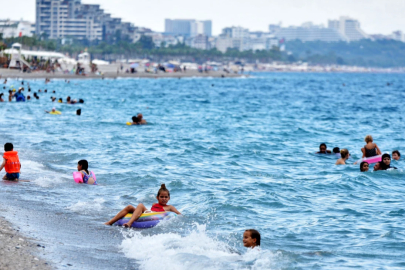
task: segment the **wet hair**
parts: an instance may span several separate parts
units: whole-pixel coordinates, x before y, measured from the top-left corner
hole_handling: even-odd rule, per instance
[[[349,153],[350,152],[346,149],[342,149],[340,152],[342,158],[345,158]]]
[[[323,146],[325,146],[326,149],[327,147],[325,143],[321,143],[319,147],[320,148]]]
[[[71,99],[71,97],[69,95],[67,98],[67,101],[70,101]]]
[[[85,170],[87,174],[89,174],[88,167],[88,161],[86,160],[81,160],[77,163],[82,166],[82,170]]]
[[[360,163],[360,171],[363,172],[364,172],[363,167],[364,164],[368,164],[370,163],[364,161]]]
[[[165,184],[161,184],[161,188],[159,190],[157,194],[157,196],[158,198],[162,191],[163,192],[167,192],[170,198],[170,193],[168,189],[166,188]]]
[[[244,232],[250,232],[251,236],[252,239],[256,239],[256,245],[259,246],[260,246],[261,236],[259,232],[257,230],[253,229],[249,229]]]
[[[79,103],[84,103],[84,100],[83,99],[79,99]]]
[[[340,151],[339,147],[335,147],[334,149],[333,147],[333,153],[340,153]]]
[[[389,166],[391,165],[387,165],[383,162],[384,158],[388,157],[391,161],[391,158],[389,154],[385,153],[386,154],[383,154],[381,159],[380,166],[382,170],[386,170],[391,167]]]
[[[6,143],[4,146],[4,150],[7,151],[13,151],[13,144],[11,143]]]
[[[132,119],[133,122],[138,123],[139,123],[139,120],[137,116],[133,116]]]
[[[371,135],[367,135],[364,140],[366,143],[371,142],[373,142],[373,137]]]
[[[392,153],[392,156],[395,152],[400,158],[401,155],[399,151],[398,150],[394,150]]]

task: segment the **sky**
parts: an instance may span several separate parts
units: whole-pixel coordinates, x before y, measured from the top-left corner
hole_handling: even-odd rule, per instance
[[[283,26],[300,25],[305,22],[311,21],[316,24],[323,24],[327,26],[328,19],[336,19],[343,15],[359,20],[362,29],[368,34],[389,34],[397,30],[405,31],[405,0],[247,0],[140,0],[81,0],[85,4],[100,4],[105,11],[115,17],[121,18],[125,21],[133,23],[137,26],[143,26],[156,31],[164,31],[164,22],[165,18],[176,19],[212,20],[214,36],[221,33],[222,28],[232,26],[241,26],[253,31],[268,31],[268,24],[277,24],[281,22]],[[35,21],[35,0],[17,0],[10,2],[6,0],[0,0],[3,4],[0,10],[0,19],[24,20]]]

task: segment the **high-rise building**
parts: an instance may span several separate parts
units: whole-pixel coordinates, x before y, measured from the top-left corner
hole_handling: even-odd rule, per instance
[[[72,38],[94,40],[107,40],[127,39],[131,40],[135,27],[129,23],[124,23],[118,18],[112,18],[110,14],[106,14],[100,5],[95,5],[81,4],[81,0],[36,0],[36,35],[45,35],[52,39],[59,38]]]
[[[342,16],[337,20],[329,20],[328,23],[328,28],[337,30],[341,34],[346,37],[347,41],[355,41],[363,39],[368,39],[369,37],[360,27],[360,23],[356,20],[351,18]]]
[[[204,35],[210,37],[212,34],[212,22],[209,20],[203,21],[199,21],[191,19],[165,19],[165,34],[172,35],[177,35],[189,37],[191,36]]]

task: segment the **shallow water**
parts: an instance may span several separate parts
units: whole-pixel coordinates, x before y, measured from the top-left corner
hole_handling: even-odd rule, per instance
[[[45,85],[43,80],[29,80],[32,90],[56,90],[56,97],[84,98],[84,105],[57,104],[50,101],[51,93],[39,93],[40,99],[24,103],[0,103],[0,145],[11,140],[19,154],[22,165],[21,178],[32,181],[28,183],[0,183],[0,203],[9,210],[4,214],[27,234],[39,238],[47,246],[48,258],[61,268],[71,263],[75,269],[293,269],[401,269],[405,267],[405,242],[404,162],[393,162],[399,171],[360,173],[358,165],[334,166],[336,157],[314,155],[321,141],[332,147],[348,148],[351,153],[350,165],[360,157],[365,135],[370,134],[383,152],[399,151],[405,153],[403,145],[405,81],[403,75],[345,74],[256,74],[252,78],[229,79],[157,79],[73,80],[68,84],[59,79]],[[126,205],[142,203],[149,207],[154,201],[160,183],[166,183],[171,192],[171,202],[185,215],[148,230],[127,230],[102,225]],[[99,182],[98,186],[77,185],[72,181],[72,174],[79,159],[87,159]],[[257,228],[262,234],[261,251],[246,252],[241,240],[243,231],[249,228]],[[149,126],[126,126],[131,117],[141,111]],[[63,113],[59,116],[44,114],[54,106]],[[8,85],[19,86],[19,81],[9,80]],[[77,108],[82,108],[82,116],[74,115]]]

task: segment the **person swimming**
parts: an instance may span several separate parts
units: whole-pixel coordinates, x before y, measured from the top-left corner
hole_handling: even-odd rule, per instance
[[[369,163],[367,162],[361,162],[360,165],[360,170],[361,172],[365,172],[369,171]]]
[[[381,152],[377,145],[378,144],[373,143],[373,139],[371,135],[367,135],[365,138],[366,145],[362,148],[361,149],[361,150],[363,154],[362,158],[369,157],[378,156],[376,155],[381,155]]]
[[[83,177],[83,183],[86,184],[93,185],[97,185],[97,183],[95,179],[94,179],[95,177],[93,173],[93,172],[88,170],[88,161],[86,160],[81,160],[78,162],[77,169],[80,173],[81,171],[81,173]]]
[[[325,143],[321,143],[319,147],[319,152],[316,153],[319,154],[329,154],[332,152],[329,150],[327,150],[327,147]]]
[[[394,150],[392,153],[392,159],[397,160],[397,161],[400,160],[401,155],[399,151],[398,150]]]
[[[340,158],[336,161],[335,165],[346,165],[346,161],[349,157],[350,155],[348,150],[347,149],[343,149],[340,151],[341,157],[342,158]]]
[[[398,169],[395,167],[391,167],[390,162],[391,164],[391,159],[390,155],[386,153],[382,155],[382,161],[380,165],[381,169],[381,170],[385,170],[393,168],[394,169]]]
[[[132,118],[132,122],[131,125],[140,125],[140,122],[138,117],[137,116],[133,116]]]
[[[244,247],[250,248],[254,249],[253,248],[260,246],[261,236],[259,232],[257,230],[253,229],[248,229],[247,231],[246,229],[243,235],[243,243]]]
[[[381,163],[383,162],[379,162],[375,163],[375,164],[373,168],[374,171],[378,171],[381,170]]]

